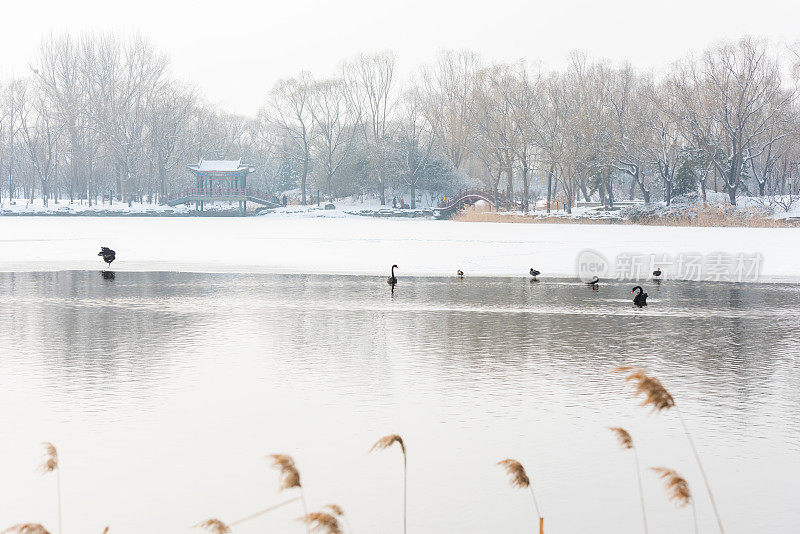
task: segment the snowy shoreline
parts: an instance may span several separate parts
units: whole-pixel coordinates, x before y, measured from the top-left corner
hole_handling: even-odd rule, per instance
[[[662,227],[608,224],[517,224],[438,221],[419,219],[384,219],[343,215],[323,218],[273,214],[261,217],[230,218],[142,217],[0,217],[0,271],[100,270],[105,266],[96,254],[102,244],[117,250],[116,271],[160,271],[386,275],[391,264],[399,264],[399,276],[453,276],[458,268],[470,276],[524,277],[532,265],[548,277],[576,277],[579,254],[592,249],[612,262],[621,255],[652,254],[674,258],[686,254],[761,255],[760,276],[748,280],[760,282],[792,282],[800,280],[800,228],[724,228]],[[686,278],[672,275],[666,266],[664,278]]]

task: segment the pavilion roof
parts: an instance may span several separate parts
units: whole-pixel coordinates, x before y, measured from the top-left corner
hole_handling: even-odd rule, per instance
[[[249,170],[249,166],[241,164],[241,159],[235,160],[209,160],[201,159],[198,164],[187,165],[191,171],[198,172],[239,172]]]

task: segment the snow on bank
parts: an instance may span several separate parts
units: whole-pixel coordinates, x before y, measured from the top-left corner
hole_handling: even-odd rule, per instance
[[[705,228],[610,225],[467,223],[413,219],[383,219],[363,217],[315,218],[273,214],[261,217],[221,218],[0,217],[0,271],[100,269],[104,266],[97,253],[102,244],[118,251],[114,270],[166,270],[208,272],[255,272],[385,274],[393,263],[399,264],[401,276],[420,275],[451,276],[460,268],[470,276],[524,276],[532,265],[548,276],[576,276],[576,260],[581,250],[592,249],[612,259],[624,253],[667,254],[725,252],[763,255],[762,280],[800,280],[800,228]]]

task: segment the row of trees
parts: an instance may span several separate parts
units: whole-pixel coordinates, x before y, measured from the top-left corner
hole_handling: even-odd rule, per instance
[[[748,37],[720,45],[675,63],[664,76],[656,77],[627,65],[615,66],[574,52],[565,69],[549,73],[524,63],[488,64],[472,51],[445,52],[406,82],[399,81],[393,53],[361,55],[342,64],[337,77],[317,79],[307,72],[277,82],[256,117],[233,115],[205,102],[197,89],[170,76],[169,59],[141,36],[91,35],[76,37],[67,34],[44,38],[27,75],[0,83],[0,196],[90,202],[104,199],[157,202],[171,189],[187,185],[191,180],[184,166],[199,159],[243,159],[257,169],[250,182],[277,194],[296,189],[299,201],[306,203],[314,190],[331,197],[377,196],[384,204],[391,195],[406,195],[414,206],[421,192],[436,198],[466,186],[486,187],[526,211],[535,200],[562,201],[569,211],[577,200],[598,200],[609,205],[619,198],[670,201],[677,193],[725,191],[733,205],[743,193],[781,200],[798,194],[800,155],[798,148],[797,54],[789,47],[782,56],[773,52],[766,41]]]

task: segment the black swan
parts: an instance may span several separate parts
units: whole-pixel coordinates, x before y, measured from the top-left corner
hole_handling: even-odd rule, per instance
[[[463,278],[464,274],[464,273],[461,269],[457,270],[457,274],[458,278]]]
[[[661,277],[662,273],[661,269],[660,268],[656,268],[656,270],[652,273],[654,277]]]
[[[529,272],[529,273],[533,278],[534,280],[540,273],[541,272],[533,268],[531,268]]]
[[[646,298],[647,300],[647,293],[644,293],[642,286],[636,286],[632,289],[632,293],[636,292],[637,288],[640,291],[634,296],[633,301],[634,304],[640,307],[647,305]]]
[[[97,256],[102,256],[103,260],[108,264],[109,268],[111,264],[115,259],[115,251],[107,247],[103,246]]]
[[[585,282],[586,285],[592,287],[593,289],[597,289],[599,284],[599,277],[595,276],[589,281]]]
[[[399,267],[396,265],[392,265],[391,269],[391,273],[390,277],[387,278],[387,283],[393,286],[397,283],[397,279],[393,271]]]

